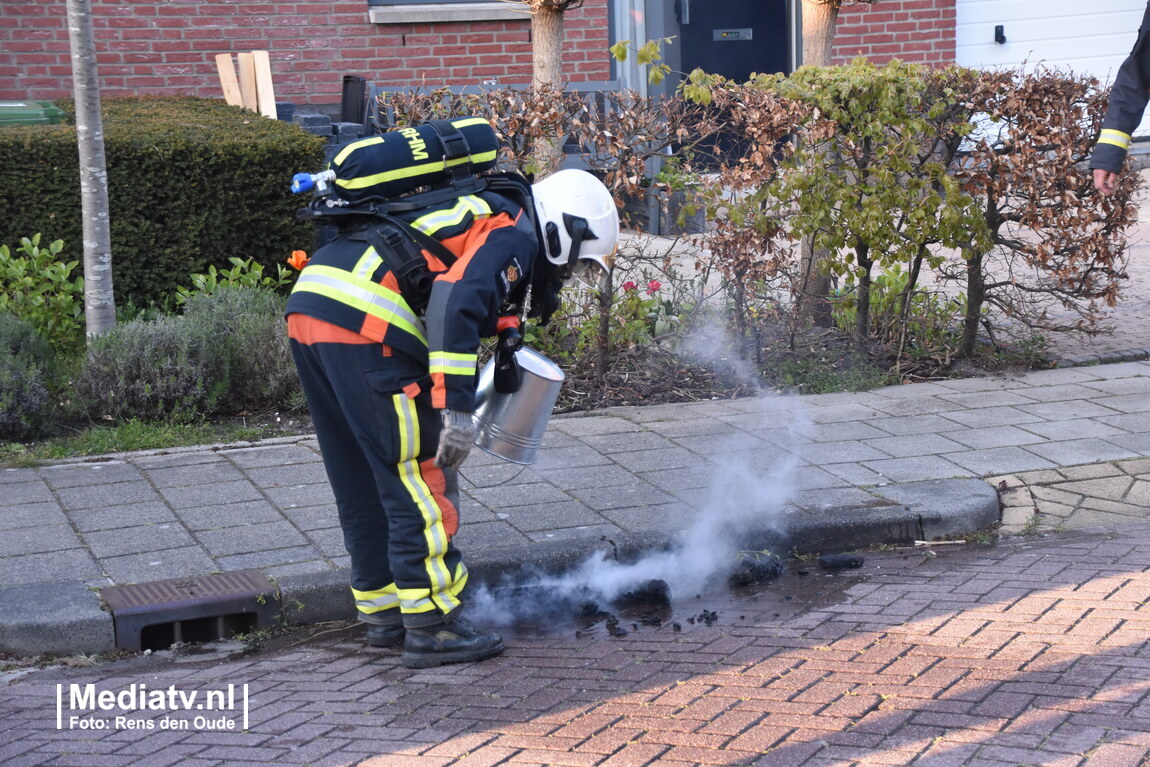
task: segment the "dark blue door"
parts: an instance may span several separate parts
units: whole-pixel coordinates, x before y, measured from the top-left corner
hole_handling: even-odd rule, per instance
[[[719,74],[737,81],[747,80],[752,73],[790,72],[790,58],[788,46],[787,0],[676,0],[681,43],[682,69],[687,73],[698,67],[710,73]]]

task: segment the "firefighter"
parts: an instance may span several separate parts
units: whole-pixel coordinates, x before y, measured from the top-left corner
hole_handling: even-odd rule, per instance
[[[425,309],[379,252],[389,246],[372,237],[371,222],[348,223],[331,243],[320,248],[302,269],[286,309],[291,346],[335,498],[346,546],[351,556],[351,588],[359,619],[367,624],[367,644],[378,647],[402,646],[402,663],[412,669],[480,660],[500,654],[504,647],[501,637],[471,625],[461,614],[462,595],[469,573],[452,539],[459,527],[458,469],[473,445],[477,353],[480,341],[515,320],[507,314],[507,301],[532,285],[532,303],[549,304],[544,321],[557,303],[558,288],[591,265],[604,268],[618,237],[617,211],[609,191],[590,173],[567,169],[523,190],[531,195],[522,205],[502,194],[483,190],[396,215],[408,226],[446,248],[455,260],[448,269],[428,245],[419,248],[433,278]]]
[[[1137,39],[1131,52],[1120,67],[1111,90],[1109,103],[1104,119],[1101,133],[1088,166],[1093,170],[1094,187],[1104,195],[1112,194],[1126,158],[1133,132],[1141,122],[1150,94],[1150,4],[1148,3],[1138,33]]]

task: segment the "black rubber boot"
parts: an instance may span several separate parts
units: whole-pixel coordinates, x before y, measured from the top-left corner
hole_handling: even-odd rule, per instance
[[[397,646],[404,642],[405,634],[405,627],[400,623],[385,625],[367,624],[367,644],[372,647],[392,647]]]
[[[425,627],[407,628],[402,659],[403,665],[409,668],[430,668],[446,664],[476,662],[498,655],[505,649],[500,635],[479,630],[460,616],[446,622]]]

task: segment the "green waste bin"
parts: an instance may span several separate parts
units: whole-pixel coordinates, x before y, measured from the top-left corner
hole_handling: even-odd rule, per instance
[[[60,124],[63,120],[65,113],[49,101],[0,101],[0,126]]]

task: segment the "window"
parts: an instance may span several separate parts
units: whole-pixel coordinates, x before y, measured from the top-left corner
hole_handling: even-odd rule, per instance
[[[511,20],[527,20],[527,14],[513,4],[496,0],[437,0],[433,2],[414,0],[368,0],[370,21],[377,24],[465,21]]]

